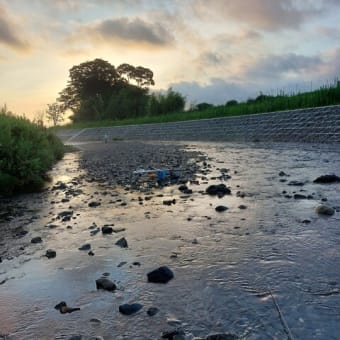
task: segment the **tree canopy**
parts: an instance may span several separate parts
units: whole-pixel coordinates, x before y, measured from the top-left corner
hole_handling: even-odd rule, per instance
[[[155,85],[153,71],[145,67],[141,66],[136,67],[127,63],[123,63],[116,68],[107,61],[98,58],[91,61],[87,61],[72,67],[69,71],[69,79],[67,85],[59,94],[57,102],[48,106],[48,117],[55,124],[60,121],[59,113],[68,110],[72,112],[71,120],[76,121],[82,121],[108,119],[120,119],[131,118],[146,115],[163,114],[183,110],[185,102],[184,97],[171,89],[165,94],[149,94],[149,87]]]

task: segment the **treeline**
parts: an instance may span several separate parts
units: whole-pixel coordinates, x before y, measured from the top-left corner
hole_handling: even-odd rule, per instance
[[[61,141],[49,131],[40,125],[31,122],[27,119],[22,117],[15,117],[4,105],[0,110],[0,194],[7,195],[19,192],[28,191],[34,191],[40,188],[46,179],[46,174],[51,168],[55,161],[63,158],[64,147]]]
[[[149,87],[154,85],[153,73],[150,69],[140,66],[135,67],[125,63],[116,67],[108,62],[101,59],[96,59],[92,61],[88,61],[72,67],[69,72],[69,80],[66,87],[60,93],[55,103],[48,105],[47,116],[56,126],[62,120],[63,116],[66,111],[71,111],[71,121],[76,122],[102,120],[113,120],[124,119],[182,111],[184,109],[185,99],[182,95],[170,89],[166,93],[154,94],[149,94]]]

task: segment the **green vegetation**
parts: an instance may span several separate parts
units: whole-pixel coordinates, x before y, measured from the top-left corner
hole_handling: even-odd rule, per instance
[[[157,123],[179,121],[202,119],[221,117],[234,116],[296,109],[335,105],[340,104],[340,81],[335,80],[333,84],[323,86],[316,90],[302,93],[293,93],[287,94],[281,91],[276,96],[261,94],[254,99],[250,98],[245,102],[238,102],[235,100],[230,100],[224,105],[215,106],[207,103],[201,103],[192,108],[188,111],[181,111],[166,113],[158,112],[161,114],[148,114],[144,116],[122,119],[94,121],[90,122],[86,121],[67,125],[60,128],[78,128],[138,124]]]
[[[40,125],[33,123],[26,119],[21,117],[16,117],[8,111],[6,107],[2,107],[0,111],[0,194],[5,194],[7,195],[19,192],[28,191],[34,191],[41,188],[46,178],[46,174],[55,161],[63,157],[64,150],[63,145],[59,139],[46,129]]]

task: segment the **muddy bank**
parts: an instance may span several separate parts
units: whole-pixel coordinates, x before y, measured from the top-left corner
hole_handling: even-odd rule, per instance
[[[158,339],[178,332],[182,339],[207,338],[209,334],[231,334],[242,339],[286,339],[288,330],[297,339],[337,339],[339,332],[340,273],[337,265],[340,259],[339,243],[340,183],[314,183],[316,177],[337,172],[340,167],[340,155],[336,147],[292,144],[215,144],[195,143],[186,147],[180,143],[166,144],[158,155],[156,146],[141,147],[147,151],[140,159],[121,143],[103,144],[79,145],[80,152],[67,155],[52,172],[53,180],[42,194],[22,196],[15,203],[22,207],[22,216],[13,214],[5,228],[12,230],[19,227],[27,233],[6,241],[8,251],[0,264],[0,334],[9,339],[70,339],[72,335],[82,339]],[[178,183],[158,182],[154,176],[137,176],[130,181],[124,167],[131,166],[130,172],[140,167],[146,168],[152,162],[153,168],[179,166],[185,169],[184,176],[177,178]],[[167,283],[149,282],[150,272],[165,267],[166,278],[158,279]],[[327,204],[330,215],[319,215],[317,207]],[[118,153],[134,156],[131,165]],[[10,254],[18,246],[23,248],[21,252]],[[277,304],[286,323],[279,316]],[[94,179],[98,171],[99,182]]]

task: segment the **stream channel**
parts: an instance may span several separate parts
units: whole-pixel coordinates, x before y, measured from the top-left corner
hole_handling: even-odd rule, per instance
[[[25,211],[0,226],[14,230],[13,236],[2,239],[1,247],[7,247],[0,266],[0,339],[68,339],[73,335],[81,335],[83,339],[160,339],[162,332],[180,328],[186,332],[188,340],[194,336],[203,338],[212,333],[232,333],[243,339],[289,339],[289,334],[296,339],[340,339],[340,183],[326,184],[312,183],[316,177],[340,172],[340,154],[338,146],[306,144],[277,144],[189,143],[182,147],[205,154],[209,173],[197,171],[196,180],[186,185],[194,192],[185,196],[174,186],[154,189],[152,197],[140,204],[139,193],[127,192],[122,188],[86,180],[86,175],[78,162],[82,152],[67,153],[51,172],[52,181],[44,192],[17,196],[11,204]],[[166,284],[148,283],[146,273],[164,264],[174,272],[175,278]],[[223,182],[231,189],[231,194],[220,198],[208,195],[204,192],[209,185]],[[97,290],[95,282],[104,273],[119,286],[115,292]],[[141,303],[144,309],[131,316],[122,315],[117,308],[124,303]],[[124,230],[110,235],[96,234],[91,236],[91,231],[106,224],[113,225]],[[81,310],[70,314],[61,314],[53,308],[61,300]],[[333,216],[319,216],[314,209],[323,202],[336,209]],[[73,189],[73,195],[65,199],[65,190],[51,190],[58,181]],[[64,222],[55,218],[60,212],[72,209],[72,219]],[[90,243],[94,256],[77,248],[86,243]],[[124,236],[128,242],[128,248],[118,247],[115,242]],[[157,307],[160,312],[150,317],[145,311],[150,307]],[[48,259],[45,255],[47,249],[56,250],[56,257]],[[31,244],[30,239],[40,235],[43,243]],[[102,204],[92,208],[87,205],[94,198]],[[223,212],[214,211],[219,204],[229,208]],[[175,199],[176,203],[169,206],[162,203],[167,199]],[[221,170],[230,175],[230,179],[221,179]],[[296,192],[309,198],[293,198]]]

